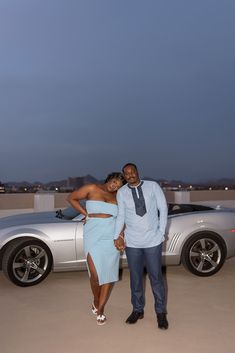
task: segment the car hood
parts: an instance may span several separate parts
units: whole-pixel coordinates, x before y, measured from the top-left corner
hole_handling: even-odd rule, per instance
[[[40,224],[49,223],[60,223],[64,221],[64,220],[57,218],[56,217],[56,213],[55,211],[52,211],[48,212],[28,213],[26,214],[16,215],[5,217],[0,219],[0,229],[11,227],[26,225]]]

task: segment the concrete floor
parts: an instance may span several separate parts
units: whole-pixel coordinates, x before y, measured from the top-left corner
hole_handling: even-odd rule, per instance
[[[0,353],[29,353],[33,352],[54,353],[116,353],[123,352],[138,353],[169,352],[194,353],[204,352],[211,353],[235,353],[235,259],[230,259],[225,264],[223,268],[217,275],[207,278],[196,277],[185,271],[183,267],[168,267],[166,275],[168,291],[168,317],[170,326],[168,331],[162,331],[157,328],[155,316],[153,309],[153,300],[148,280],[146,284],[146,299],[145,318],[134,325],[127,325],[124,321],[131,310],[129,286],[129,274],[127,268],[123,272],[122,280],[116,284],[106,308],[108,323],[104,326],[97,326],[95,318],[90,310],[91,297],[87,272],[53,273],[40,285],[27,288],[22,288],[12,285],[0,272],[0,312],[1,316],[0,333]]]

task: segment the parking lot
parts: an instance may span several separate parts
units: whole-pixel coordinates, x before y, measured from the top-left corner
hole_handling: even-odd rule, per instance
[[[44,282],[36,286],[27,288],[21,288],[11,284],[0,272],[0,311],[1,315],[0,338],[0,353],[29,353],[33,352],[54,353],[101,353],[132,352],[160,353],[177,352],[185,353],[212,352],[235,353],[235,259],[230,259],[225,264],[221,271],[213,277],[202,278],[191,275],[182,266],[176,267],[168,267],[166,271],[166,281],[168,293],[168,311],[169,327],[168,331],[162,331],[157,328],[155,315],[153,309],[153,299],[148,279],[146,283],[146,300],[145,317],[134,325],[125,325],[125,319],[131,311],[128,268],[123,271],[121,280],[116,284],[106,308],[106,312],[108,320],[106,326],[97,326],[95,318],[91,312],[91,297],[88,276],[87,272],[52,273]]]

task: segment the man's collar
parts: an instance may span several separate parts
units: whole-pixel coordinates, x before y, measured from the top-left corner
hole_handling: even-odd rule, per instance
[[[144,181],[142,180],[140,180],[139,184],[135,186],[132,186],[127,183],[127,186],[131,189],[138,188],[138,187],[143,185]]]

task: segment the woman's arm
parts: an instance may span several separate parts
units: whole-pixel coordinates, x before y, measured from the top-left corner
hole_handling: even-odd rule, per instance
[[[78,189],[74,191],[68,196],[67,200],[71,205],[72,207],[85,216],[87,216],[87,212],[85,208],[81,206],[80,201],[81,200],[88,199],[93,190],[94,190],[95,186],[94,184],[87,184],[89,185],[85,185]]]

